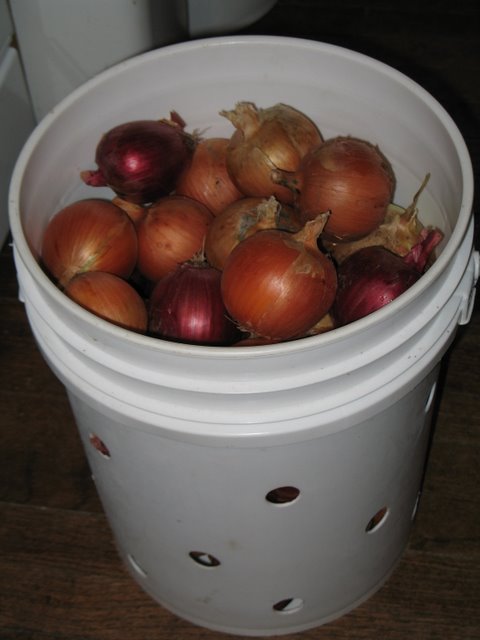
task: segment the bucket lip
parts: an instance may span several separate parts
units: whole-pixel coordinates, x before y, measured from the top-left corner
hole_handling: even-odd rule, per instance
[[[239,35],[235,36],[217,36],[176,43],[132,57],[98,74],[73,91],[47,113],[31,133],[18,156],[11,179],[9,191],[9,210],[10,226],[15,247],[19,255],[30,264],[27,268],[34,270],[38,281],[49,296],[80,320],[116,337],[149,349],[172,352],[176,355],[224,358],[247,358],[265,355],[285,355],[292,351],[296,353],[320,345],[333,344],[369,330],[373,325],[407,306],[438,279],[457,251],[467,231],[472,213],[474,184],[473,169],[467,145],[457,125],[443,106],[424,88],[404,73],[385,63],[365,54],[337,45],[309,39],[285,36],[255,35]],[[457,151],[462,173],[462,200],[457,223],[441,254],[432,266],[413,286],[392,302],[371,314],[350,324],[322,334],[274,344],[250,346],[246,348],[187,344],[159,339],[129,331],[100,318],[69,299],[47,276],[31,252],[20,218],[20,200],[23,176],[32,151],[60,113],[64,112],[81,97],[109,78],[142,64],[147,60],[170,57],[181,53],[214,47],[249,46],[253,44],[268,47],[304,49],[332,54],[372,68],[402,84],[428,105],[445,127]]]

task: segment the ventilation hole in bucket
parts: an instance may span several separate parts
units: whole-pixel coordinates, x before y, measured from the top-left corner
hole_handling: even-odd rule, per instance
[[[426,402],[424,410],[425,414],[427,414],[431,408],[432,407],[435,396],[436,388],[436,382],[434,382],[431,389]]]
[[[138,563],[132,555],[128,554],[127,557],[129,563],[136,573],[142,577],[142,578],[146,578],[147,574],[144,570]]]
[[[210,567],[210,568],[219,566],[221,564],[219,560],[211,554],[200,551],[192,551],[188,554],[196,563],[206,567]]]
[[[90,434],[89,439],[90,443],[102,456],[106,458],[110,458],[110,453],[108,448],[102,440],[98,436],[94,434]]]
[[[267,501],[276,504],[285,504],[290,503],[297,499],[300,494],[300,490],[293,486],[281,486],[283,487],[278,487],[268,492],[265,497]]]
[[[303,607],[304,603],[301,598],[286,598],[279,601],[273,605],[273,610],[279,613],[284,614],[290,614],[294,613],[298,611]]]
[[[366,533],[371,533],[378,530],[384,523],[387,517],[388,513],[388,508],[385,506],[378,510],[374,515],[369,521],[365,529]]]

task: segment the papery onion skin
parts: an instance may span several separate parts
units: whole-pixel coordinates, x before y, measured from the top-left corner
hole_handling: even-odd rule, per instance
[[[374,231],[384,220],[388,207],[392,201],[395,188],[395,177],[391,164],[378,147],[367,141],[349,136],[339,136],[327,140],[303,158],[300,168],[293,176],[277,173],[275,179],[290,185],[293,190],[298,192],[296,204],[305,220],[312,219],[321,212],[329,210],[331,214],[323,235],[334,241],[348,241],[360,238]]]
[[[227,167],[232,179],[242,193],[247,196],[265,197],[274,196],[280,201],[289,204],[293,203],[293,194],[290,189],[272,180],[272,171],[279,170],[293,172],[297,170],[303,157],[312,149],[323,142],[323,138],[316,124],[302,112],[288,105],[279,104],[263,109],[250,102],[239,102],[232,111],[224,110],[219,113],[230,120],[236,129],[230,140],[227,156]]]
[[[203,250],[207,230],[213,219],[211,212],[200,202],[184,196],[173,195],[162,198],[149,208],[146,215],[137,226],[138,246],[138,259],[137,266],[138,270],[143,276],[152,281],[156,281]]]
[[[99,271],[93,271],[80,274],[69,281],[64,291],[71,299],[92,313],[121,327],[137,332],[146,333],[148,324],[148,315],[146,306],[143,300],[131,285],[123,279],[115,275]]]
[[[302,226],[296,213],[292,207],[279,203],[273,196],[268,199],[256,197],[243,197],[231,204],[213,219],[207,233],[205,243],[205,255],[209,263],[217,269],[222,270],[228,256],[238,243],[260,230],[278,228],[297,232]]]
[[[286,340],[301,336],[320,320],[330,309],[336,293],[336,271],[330,259],[318,250],[316,243],[317,234],[306,243],[299,235],[277,230],[265,230],[256,233],[237,245],[228,258],[222,273],[222,294],[226,308],[243,330],[254,335],[276,340]],[[313,225],[320,221],[320,215],[317,220],[307,223],[306,227],[313,231]]]
[[[158,281],[152,292],[149,305],[149,330],[152,335],[166,339],[194,344],[218,346],[227,346],[238,340],[242,334],[229,317],[221,296],[220,281],[221,273],[206,263],[187,263],[181,265]]]
[[[91,186],[107,185],[120,197],[133,203],[148,204],[171,192],[180,174],[190,161],[196,144],[195,137],[185,132],[183,126],[174,119],[140,120],[125,122],[114,127],[102,136],[96,148],[95,160],[99,169],[90,171],[82,171],[81,176],[85,183]]]
[[[64,287],[72,277],[79,273],[96,270],[109,272],[128,279],[134,268],[137,258],[137,237],[134,225],[126,213],[108,200],[89,198],[72,203],[56,213],[47,225],[42,239],[41,262],[46,271],[60,287]]]
[[[324,248],[329,252],[338,264],[342,262],[350,255],[362,248],[369,246],[382,246],[400,256],[406,255],[419,239],[419,235],[423,227],[420,221],[415,217],[411,217],[406,209],[392,203],[388,206],[386,215],[383,222],[370,233],[357,240],[342,242],[331,242],[327,237],[323,239]]]
[[[176,182],[175,190],[176,194],[190,197],[206,205],[215,217],[229,205],[243,196],[231,179],[226,163],[226,156],[229,139],[218,137],[202,139],[198,142],[191,161],[183,171]]]
[[[328,312],[314,325],[306,332],[305,336],[310,336],[317,335],[331,331],[336,328],[336,324],[334,319],[332,313]]]

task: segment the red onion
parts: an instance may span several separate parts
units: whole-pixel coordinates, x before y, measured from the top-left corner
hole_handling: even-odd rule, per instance
[[[134,203],[150,203],[172,191],[179,176],[191,159],[196,144],[194,136],[184,132],[184,122],[172,113],[172,119],[132,121],[118,125],[103,135],[97,146],[95,159],[98,166],[97,170],[81,172],[82,181],[91,186],[109,186],[119,197]]]
[[[333,309],[334,316],[339,326],[345,325],[366,316],[391,302],[413,285],[421,276],[429,259],[432,258],[434,248],[438,245],[444,235],[436,229],[426,229],[421,232],[421,239],[406,256],[400,257],[382,246],[369,246],[360,249],[345,259],[337,269],[338,287]]]
[[[181,342],[221,346],[230,345],[240,338],[241,333],[229,317],[222,300],[220,287],[221,273],[206,263],[193,261],[184,263],[158,281],[152,292],[149,308],[149,329],[152,335]]]

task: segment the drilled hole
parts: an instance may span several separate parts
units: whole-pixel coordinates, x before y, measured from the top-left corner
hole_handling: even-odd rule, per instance
[[[377,530],[384,523],[388,513],[388,509],[386,506],[378,510],[375,514],[369,521],[365,529],[367,533],[370,533]]]
[[[89,439],[90,443],[100,454],[106,458],[110,458],[110,453],[108,448],[102,440],[98,436],[94,434],[90,434]]]
[[[434,398],[435,398],[436,386],[436,382],[433,384],[426,402],[424,410],[425,414],[427,414],[430,410],[433,404]]]
[[[134,571],[143,578],[147,578],[147,574],[143,569],[138,563],[132,555],[128,554],[127,558]]]
[[[266,494],[266,500],[274,504],[284,504],[289,503],[297,499],[300,494],[300,490],[298,488],[291,486],[284,486],[273,489]]]
[[[221,564],[219,560],[211,554],[200,551],[190,551],[189,555],[195,562],[203,566],[208,567],[216,567]]]
[[[284,614],[291,614],[296,612],[300,610],[303,606],[303,600],[300,598],[287,598],[279,601],[273,605],[273,609],[278,612]]]

